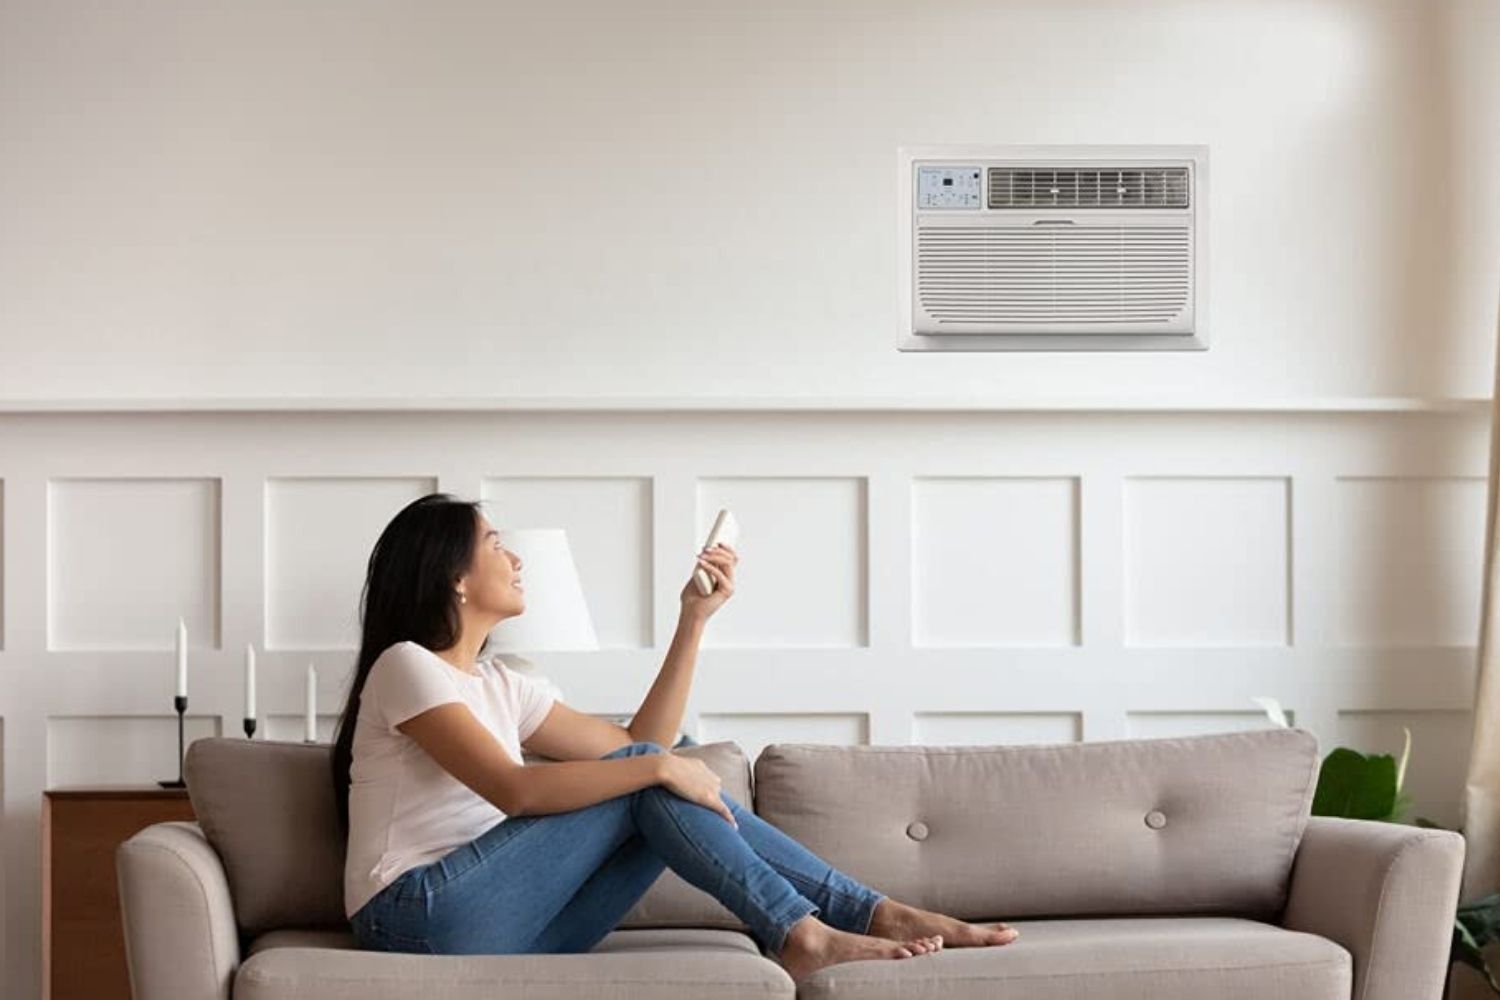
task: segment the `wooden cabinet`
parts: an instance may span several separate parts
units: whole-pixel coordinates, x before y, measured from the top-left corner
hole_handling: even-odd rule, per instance
[[[131,1000],[123,937],[115,859],[116,848],[137,831],[157,822],[196,819],[186,789],[120,785],[50,789],[44,792],[41,817],[42,861],[42,896],[43,1000]]]

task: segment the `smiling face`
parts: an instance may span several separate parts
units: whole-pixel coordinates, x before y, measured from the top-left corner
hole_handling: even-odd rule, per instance
[[[482,515],[478,515],[476,528],[477,540],[473,562],[456,587],[468,598],[462,607],[472,612],[492,617],[497,621],[520,614],[524,611],[524,583],[520,571],[522,564],[520,558],[500,544],[497,529]]]

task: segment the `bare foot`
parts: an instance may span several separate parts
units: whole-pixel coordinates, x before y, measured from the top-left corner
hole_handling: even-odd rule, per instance
[[[900,940],[922,935],[939,935],[947,946],[958,947],[1003,945],[1013,941],[1020,935],[1018,930],[1004,923],[991,926],[968,923],[945,915],[904,904],[887,897],[877,905],[867,933],[872,936]]]
[[[909,958],[942,950],[942,939],[938,936],[914,936],[909,939],[897,941],[842,931],[825,924],[815,916],[808,915],[794,925],[787,935],[781,953],[773,956],[796,983],[821,968],[838,963],[863,960]]]

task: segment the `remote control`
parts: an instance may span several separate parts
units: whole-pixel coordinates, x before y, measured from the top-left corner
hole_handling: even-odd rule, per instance
[[[738,538],[739,526],[734,516],[726,507],[719,511],[703,547],[708,550],[721,541],[731,546],[735,544]],[[704,596],[710,596],[717,585],[715,580],[704,568],[698,567],[694,569],[694,579],[700,593]]]

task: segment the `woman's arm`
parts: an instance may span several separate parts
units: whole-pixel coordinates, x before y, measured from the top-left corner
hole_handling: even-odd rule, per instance
[[[627,728],[633,741],[650,741],[670,750],[680,729],[693,676],[693,672],[704,625],[704,619],[698,615],[683,612],[662,667],[640,707]]]
[[[722,542],[697,557],[697,564],[713,577],[716,587],[707,597],[701,594],[691,576],[680,594],[681,608],[678,625],[661,670],[627,729],[633,741],[650,741],[670,750],[680,729],[691,684],[699,644],[708,618],[733,595],[738,555],[731,546]]]
[[[435,706],[398,725],[397,729],[411,738],[447,772],[508,815],[546,814],[580,808],[662,782],[665,754],[651,754],[608,760],[541,762],[532,764],[516,761],[464,703],[454,702]]]
[[[615,759],[584,761],[538,762],[523,766],[516,778],[516,800],[507,815],[540,815],[574,810],[660,783],[663,755],[653,753]]]

